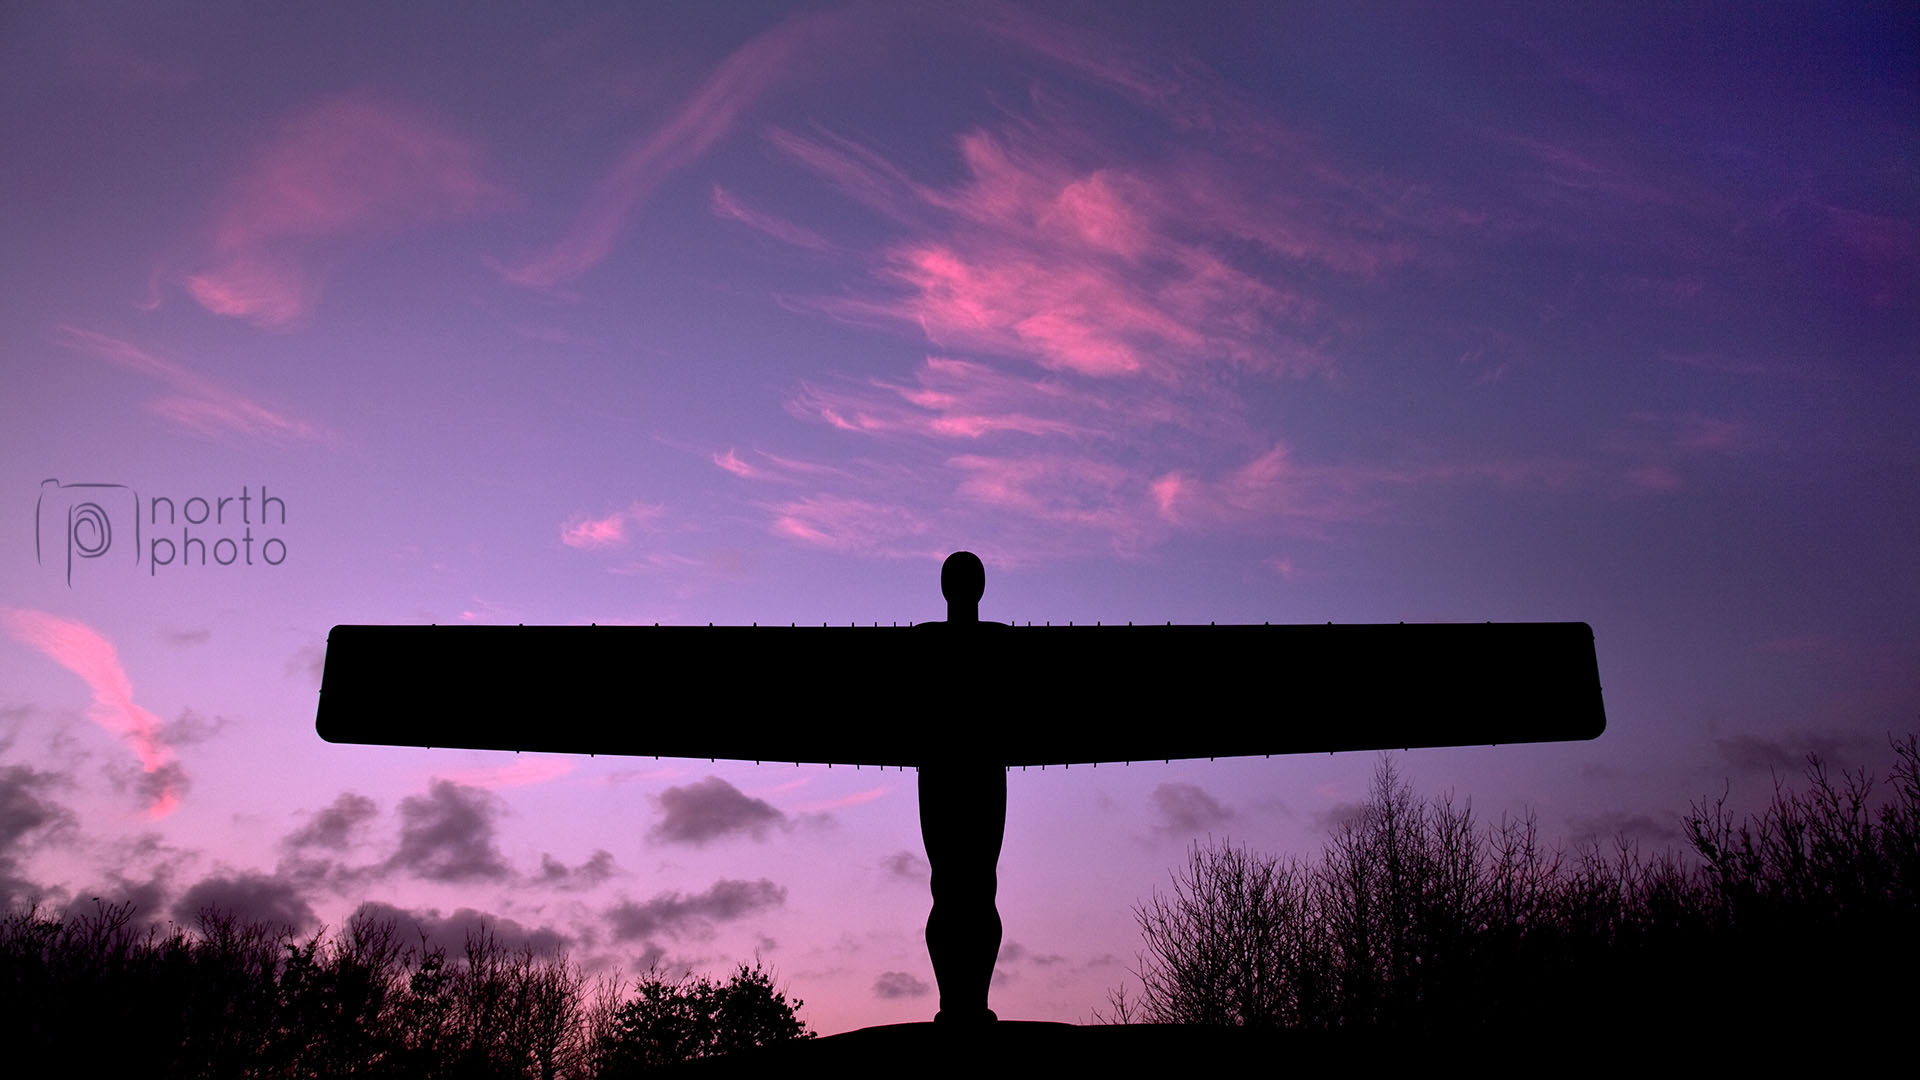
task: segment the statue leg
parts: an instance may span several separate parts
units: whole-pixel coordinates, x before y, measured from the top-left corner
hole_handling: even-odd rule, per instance
[[[946,1022],[977,1022],[997,1019],[988,1006],[989,986],[1001,940],[1002,926],[995,904],[998,859],[1004,832],[1006,809],[1006,769],[998,764],[965,764],[923,766],[919,771],[919,798],[923,838],[931,870],[932,909],[926,927],[928,949],[939,987],[940,1010],[935,1020]]]

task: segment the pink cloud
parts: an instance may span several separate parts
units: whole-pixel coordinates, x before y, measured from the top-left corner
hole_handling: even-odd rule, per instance
[[[1179,472],[1170,472],[1150,483],[1150,491],[1161,516],[1169,521],[1176,520],[1175,507],[1187,482]]]
[[[633,530],[652,530],[655,522],[665,513],[665,505],[651,505],[637,502],[626,508],[598,518],[583,515],[577,516],[562,525],[560,536],[562,544],[578,549],[592,549],[619,546],[628,542]]]
[[[214,227],[210,265],[187,278],[188,291],[206,310],[271,328],[287,327],[312,313],[325,279],[317,263],[340,250],[343,241],[363,242],[370,235],[483,213],[503,204],[502,192],[483,177],[470,146],[407,110],[360,96],[327,99],[292,118],[227,194]]]
[[[1025,359],[1052,370],[1105,378],[1148,375],[1166,381],[1186,370],[1222,362],[1283,375],[1321,374],[1331,365],[1304,334],[1321,316],[1300,294],[1238,268],[1216,248],[1219,240],[1267,242],[1274,227],[1261,214],[1231,214],[1205,197],[1209,182],[1115,166],[1079,167],[1059,147],[1084,141],[1072,132],[1014,128],[1004,134],[973,131],[957,140],[967,179],[947,189],[921,185],[868,152],[787,132],[776,133],[775,145],[853,196],[903,221],[910,235],[880,252],[873,272],[889,288],[866,296],[815,301],[820,310],[855,321],[890,320],[914,325],[942,348]],[[1356,238],[1290,240],[1289,253],[1321,255],[1339,270],[1370,273],[1388,260]]]
[[[157,356],[133,344],[99,333],[69,326],[57,326],[51,338],[55,344],[163,382],[176,392],[150,401],[146,408],[161,418],[207,436],[234,435],[276,441],[319,437],[324,431],[314,423],[268,407],[222,387],[176,363]]]
[[[145,813],[156,819],[168,815],[178,806],[182,793],[181,776],[171,748],[162,741],[162,723],[155,714],[135,703],[130,681],[110,640],[84,623],[29,609],[0,608],[0,613],[13,637],[40,651],[84,680],[94,695],[88,718],[124,743],[135,754],[143,771],[155,780],[154,799]]]
[[[1164,317],[1142,305],[1107,275],[1024,258],[1016,249],[1006,248],[969,257],[943,246],[902,249],[894,253],[886,274],[911,288],[913,296],[904,309],[937,344],[1029,357],[1050,368],[1104,376],[1133,374],[1147,367],[1150,354],[1136,346],[1133,333],[1158,323],[1167,330]]]
[[[861,326],[890,326],[925,337],[942,354],[913,371],[805,383],[788,409],[840,432],[885,440],[891,468],[821,483],[833,492],[770,507],[775,533],[810,545],[860,551],[841,523],[876,507],[910,514],[932,537],[989,530],[1032,555],[1080,552],[1101,541],[1132,551],[1182,529],[1325,535],[1334,525],[1382,519],[1420,485],[1440,483],[1526,489],[1618,486],[1621,462],[1524,456],[1475,458],[1447,452],[1414,452],[1381,462],[1316,459],[1272,428],[1279,381],[1336,377],[1347,345],[1373,336],[1358,321],[1371,304],[1334,301],[1450,268],[1495,230],[1520,228],[1497,211],[1453,206],[1427,188],[1353,165],[1311,137],[1284,129],[1198,71],[1005,6],[946,17],[1055,61],[1150,111],[1179,134],[1152,142],[1110,140],[1041,87],[1031,107],[954,139],[955,179],[921,180],[899,161],[820,128],[771,131],[773,148],[893,226],[893,235],[865,252],[871,283],[834,296],[794,302]],[[1505,144],[1531,176],[1626,185],[1618,195],[1642,198],[1635,174],[1605,159]],[[1703,425],[1687,437],[1708,444],[1726,434]],[[753,212],[716,201],[715,213],[747,219]],[[1505,361],[1486,362],[1482,378],[1498,379]],[[897,539],[868,547],[896,553]]]
[[[540,755],[516,755],[514,761],[506,765],[460,770],[444,774],[441,778],[465,786],[493,790],[545,783],[567,775],[575,769],[575,760],[567,757]]]

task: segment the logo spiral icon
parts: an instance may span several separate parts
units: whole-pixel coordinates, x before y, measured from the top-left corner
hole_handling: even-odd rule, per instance
[[[96,503],[88,502],[75,505],[70,512],[70,523],[71,551],[84,558],[94,558],[104,554],[111,546],[111,524],[106,512]]]

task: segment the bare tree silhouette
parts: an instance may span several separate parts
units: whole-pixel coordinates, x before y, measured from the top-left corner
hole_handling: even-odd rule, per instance
[[[1912,980],[1882,973],[1911,971],[1920,948],[1920,737],[1893,743],[1892,785],[1882,798],[1865,770],[1833,777],[1819,758],[1810,756],[1802,791],[1779,784],[1767,810],[1737,822],[1722,800],[1698,803],[1681,823],[1692,851],[1645,854],[1626,841],[1565,853],[1543,849],[1532,817],[1483,826],[1449,798],[1419,800],[1384,759],[1362,812],[1339,828],[1315,864],[1254,853],[1225,843],[1195,844],[1170,886],[1135,907],[1142,937],[1137,994],[1115,989],[1102,1020],[1338,1031],[1381,1030],[1438,1034],[1503,1029],[1557,1030],[1572,1017],[1630,1019],[1644,1027],[1716,1027],[1728,1031],[1865,1029],[1911,1013],[1916,1003]]]

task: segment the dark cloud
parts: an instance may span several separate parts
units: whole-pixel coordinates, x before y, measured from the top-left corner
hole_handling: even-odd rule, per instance
[[[500,881],[511,876],[510,868],[494,842],[494,820],[501,808],[498,800],[487,791],[445,780],[434,780],[425,796],[409,796],[399,803],[401,830],[399,847],[385,863],[385,870],[398,870],[430,881],[451,882]]]
[[[650,832],[650,837],[658,842],[700,845],[731,834],[744,833],[760,839],[768,827],[786,824],[785,816],[765,801],[749,797],[718,777],[711,776],[694,784],[667,788],[658,798],[665,816]]]
[[[1197,785],[1183,783],[1163,783],[1154,789],[1150,798],[1164,821],[1159,827],[1162,831],[1182,834],[1199,832],[1219,825],[1232,817],[1232,811],[1222,805]]]
[[[176,719],[163,725],[160,730],[160,740],[168,745],[176,748],[205,741],[217,734],[228,725],[229,721],[222,715],[210,719],[203,717],[192,709],[184,709]]]
[[[349,922],[391,922],[400,939],[409,943],[423,943],[426,948],[442,948],[451,959],[463,956],[469,941],[489,933],[504,952],[512,953],[530,949],[535,953],[553,955],[565,951],[573,939],[550,927],[529,927],[514,920],[464,907],[443,918],[437,909],[405,909],[380,901],[362,902],[349,918]]]
[[[104,887],[82,891],[67,900],[60,912],[62,919],[69,922],[96,918],[109,909],[124,909],[130,917],[131,923],[138,926],[159,925],[166,911],[166,898],[170,890],[167,872],[162,871],[143,881],[134,881],[111,873],[109,883]]]
[[[211,638],[211,631],[207,628],[198,628],[183,630],[162,630],[163,639],[174,645],[189,646],[205,644]]]
[[[17,853],[32,849],[72,829],[75,819],[71,811],[47,796],[48,789],[65,784],[65,778],[55,773],[39,771],[25,765],[11,765],[0,769],[0,907],[12,905],[16,900],[31,903],[40,900],[44,890],[21,875]]]
[[[316,688],[320,685],[324,671],[325,651],[324,641],[304,646],[298,650],[287,660],[284,670],[288,678],[303,678]]]
[[[615,940],[624,942],[664,933],[673,936],[705,930],[710,923],[728,921],[784,904],[787,890],[766,879],[752,881],[721,879],[705,892],[689,896],[676,892],[662,893],[643,903],[623,902],[606,911]]]
[[[565,890],[583,890],[592,888],[602,883],[618,872],[613,856],[603,849],[596,849],[586,862],[577,867],[570,869],[549,854],[543,853],[541,857],[541,869],[538,879],[539,883]]]
[[[904,849],[881,858],[881,866],[893,877],[916,882],[926,882],[930,875],[930,867],[925,858],[909,850]]]
[[[923,997],[931,992],[931,986],[909,973],[894,971],[883,972],[876,980],[873,989],[875,997],[890,1000]]]
[[[108,775],[118,789],[132,793],[144,806],[169,805],[184,795],[190,786],[190,779],[182,763],[176,760],[162,763],[151,770],[140,768],[137,764],[117,763],[109,766]]]
[[[172,906],[171,913],[175,921],[185,925],[196,925],[212,914],[229,915],[242,925],[262,924],[289,928],[297,933],[318,921],[312,909],[293,884],[276,877],[250,873],[208,877],[188,888]]]
[[[1569,838],[1575,845],[1583,847],[1593,845],[1609,847],[1618,842],[1660,849],[1676,845],[1683,839],[1676,818],[1664,819],[1641,813],[1612,812],[1592,817],[1569,818]]]
[[[1066,961],[1066,957],[1057,954],[1034,954],[1024,946],[1014,941],[1007,941],[1003,945],[996,959],[996,964],[1017,964],[1023,962],[1039,966],[1049,966]]]
[[[1626,774],[1616,766],[1590,761],[1582,763],[1579,770],[1580,779],[1607,782],[1621,780]]]
[[[25,765],[10,765],[0,769],[0,857],[28,845],[29,839],[56,831],[73,822],[73,815],[65,807],[45,796],[48,790],[66,783],[65,778],[56,773],[39,771]]]
[[[0,855],[0,910],[10,910],[21,907],[35,907],[45,899],[45,888],[22,874],[18,861],[11,857]]]
[[[284,847],[293,850],[317,847],[341,852],[347,849],[357,828],[378,816],[378,808],[372,799],[352,792],[343,792],[327,807],[314,813],[308,822],[281,840]]]
[[[1359,825],[1370,811],[1370,805],[1365,802],[1338,803],[1324,811],[1315,812],[1312,816],[1316,826],[1329,833],[1337,833],[1343,828],[1349,825]]]
[[[1846,768],[1868,759],[1882,746],[1882,740],[1868,734],[1849,732],[1792,732],[1776,739],[1746,734],[1715,740],[1715,747],[1726,765],[1737,775],[1773,773],[1784,775],[1798,775],[1807,767],[1809,755],[1817,756],[1831,767]]]
[[[632,970],[637,974],[645,975],[657,974],[664,961],[666,952],[664,947],[650,941],[632,961]]]

